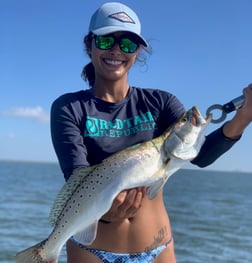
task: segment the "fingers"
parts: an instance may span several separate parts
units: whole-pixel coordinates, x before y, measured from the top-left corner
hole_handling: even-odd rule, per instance
[[[248,86],[248,88],[252,89],[252,84],[251,82]]]
[[[121,213],[123,213],[123,212],[130,217],[132,217],[137,211],[140,207],[142,202],[143,197],[143,193],[137,189],[132,189],[128,191],[126,196],[124,200],[118,208]]]
[[[252,83],[250,84],[246,87],[243,89],[243,93],[246,95],[247,93],[248,95],[251,94],[252,90]]]
[[[251,104],[252,102],[252,84],[250,84],[245,88],[243,89],[243,93],[245,96],[245,103],[247,103]]]
[[[237,116],[239,120],[239,123],[243,125],[245,127],[250,124],[250,123],[252,120],[252,84],[250,84],[245,88],[243,89],[243,93],[245,97],[245,100],[242,106],[242,107],[237,110]]]
[[[115,199],[110,210],[106,215],[107,220],[109,216],[109,221],[117,221],[128,218],[131,218],[135,216],[137,212],[141,207],[142,202],[145,195],[145,188],[136,188],[134,189],[126,190],[118,194],[118,195]]]

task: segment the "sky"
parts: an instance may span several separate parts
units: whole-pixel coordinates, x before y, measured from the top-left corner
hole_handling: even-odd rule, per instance
[[[0,0],[0,160],[15,160],[56,162],[57,159],[52,146],[50,134],[50,108],[53,101],[62,94],[88,88],[86,83],[80,77],[83,66],[90,62],[82,44],[83,36],[87,34],[89,21],[92,14],[104,1],[92,0],[67,0]],[[149,42],[152,48],[152,55],[146,55],[148,63],[144,66],[136,62],[129,74],[129,84],[136,86],[166,90],[176,95],[188,109],[195,104],[204,115],[209,106],[216,103],[223,104],[242,94],[242,89],[252,82],[252,27],[251,20],[252,0],[161,0],[149,1],[123,0],[121,2],[131,7],[139,16],[142,26],[142,34]],[[252,124],[246,130],[241,139],[231,150],[206,169],[212,170],[235,171],[251,172]],[[209,124],[207,134],[217,128],[223,124]],[[227,118],[233,117],[233,112]]]

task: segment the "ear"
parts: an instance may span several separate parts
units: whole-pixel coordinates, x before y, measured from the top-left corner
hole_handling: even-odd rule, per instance
[[[140,55],[141,48],[140,46],[134,54],[134,59],[135,59],[134,63],[135,63],[140,59],[138,59]]]
[[[136,51],[135,54],[137,58],[140,52],[141,52],[142,48],[143,47],[139,46]]]

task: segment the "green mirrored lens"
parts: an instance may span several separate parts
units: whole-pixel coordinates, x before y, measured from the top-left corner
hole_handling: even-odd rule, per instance
[[[128,53],[134,53],[137,49],[138,45],[131,40],[127,38],[122,38],[120,41],[120,47],[123,52]]]
[[[114,37],[110,36],[105,37],[103,36],[96,36],[95,41],[96,47],[103,50],[111,49],[113,46],[115,41]]]
[[[104,50],[108,50],[112,48],[116,44],[114,43],[118,43],[121,50],[122,51],[126,53],[132,53],[136,52],[137,48],[138,48],[138,44],[135,43],[133,39],[132,41],[131,38],[125,37],[125,36],[117,39],[115,36],[111,35],[112,36],[95,36],[95,44],[98,49]]]

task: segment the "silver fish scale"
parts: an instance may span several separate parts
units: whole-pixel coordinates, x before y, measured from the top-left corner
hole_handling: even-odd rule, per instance
[[[139,162],[142,162],[142,168],[137,171],[149,168],[153,165],[150,161],[154,161],[155,154],[159,158],[160,154],[156,147],[153,146],[153,143],[147,143],[140,148],[134,147],[131,151],[131,155],[127,151],[114,155],[112,158],[106,159],[100,164],[96,166],[90,173],[81,180],[79,184],[73,192],[71,196],[66,203],[56,222],[56,230],[60,224],[60,228],[66,229],[65,228],[67,224],[80,214],[86,214],[87,216],[92,213],[97,215],[97,212],[102,216],[102,211],[107,212],[111,205],[114,198],[118,192],[123,190],[124,186],[123,182],[128,180],[123,180],[121,177],[126,175],[129,169],[131,173],[135,164],[139,166]],[[132,181],[132,186],[128,184],[128,188],[133,186],[137,183],[140,187],[141,180],[145,182],[144,173],[138,173]],[[103,201],[105,195],[107,197],[109,192],[109,197],[106,201],[107,206],[97,207],[94,203],[98,203]],[[156,170],[156,164],[149,172]],[[90,202],[92,202],[92,207],[90,210]],[[87,208],[84,204],[83,203],[87,204]],[[97,211],[91,211],[96,209]],[[66,218],[70,218],[67,221]]]

